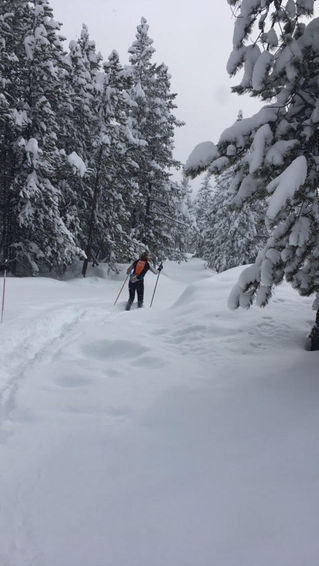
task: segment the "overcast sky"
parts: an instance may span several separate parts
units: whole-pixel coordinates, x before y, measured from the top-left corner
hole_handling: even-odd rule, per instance
[[[78,37],[83,23],[89,27],[90,36],[96,43],[97,48],[106,59],[114,48],[119,52],[122,63],[128,63],[127,51],[135,38],[136,28],[142,16],[147,19],[149,26],[149,35],[154,41],[155,52],[153,60],[158,63],[164,62],[168,67],[172,77],[172,91],[178,94],[176,101],[178,108],[175,112],[178,118],[186,122],[185,126],[177,131],[175,142],[176,148],[175,157],[184,163],[189,154],[197,143],[209,140],[216,142],[223,130],[234,122],[240,109],[248,116],[256,111],[261,104],[250,98],[231,94],[230,90],[231,84],[237,82],[227,76],[226,63],[232,47],[232,36],[234,20],[226,0],[51,0],[55,18],[63,23],[62,30],[68,41]]]

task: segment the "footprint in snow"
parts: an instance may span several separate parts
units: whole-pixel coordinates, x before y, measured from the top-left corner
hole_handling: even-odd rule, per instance
[[[86,355],[95,358],[103,360],[127,359],[131,359],[140,356],[149,350],[140,344],[135,342],[124,340],[100,340],[84,346],[83,350]]]
[[[80,376],[76,375],[68,375],[62,376],[64,375],[60,376],[54,380],[56,384],[62,387],[73,388],[84,386],[86,386],[89,382],[90,384],[90,380],[85,377]]]

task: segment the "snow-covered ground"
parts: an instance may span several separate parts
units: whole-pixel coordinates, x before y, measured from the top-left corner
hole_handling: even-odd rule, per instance
[[[116,279],[92,277],[61,282],[46,278],[8,279],[4,322],[0,328],[1,337],[0,478],[0,566],[216,566],[315,566],[319,559],[319,397],[318,352],[305,352],[303,341],[312,324],[311,299],[302,299],[287,285],[280,286],[267,309],[231,312],[226,307],[227,296],[239,273],[240,268],[217,275],[207,272],[199,259],[183,264],[165,263],[152,309],[148,307],[156,279],[151,273],[146,276],[146,309],[123,311],[127,289],[114,308],[113,303],[119,289],[124,271]]]

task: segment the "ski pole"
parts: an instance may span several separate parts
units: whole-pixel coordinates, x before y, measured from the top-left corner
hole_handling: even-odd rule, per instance
[[[115,306],[120,296],[122,291],[129,276],[129,274],[128,274],[125,279],[121,288],[114,303]]]
[[[161,271],[160,269],[160,272],[159,272],[157,277],[155,286],[151,301],[150,306],[151,309],[153,302],[157,286],[159,278]]]
[[[4,274],[3,281],[3,286],[2,301],[1,318],[1,324],[3,321],[4,310],[5,300],[6,280],[6,271],[7,259],[5,262]]]

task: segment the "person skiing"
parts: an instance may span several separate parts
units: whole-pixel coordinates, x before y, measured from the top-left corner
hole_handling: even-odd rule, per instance
[[[163,267],[162,262],[156,270],[149,262],[149,251],[144,251],[140,256],[138,260],[136,260],[129,266],[127,270],[127,274],[130,274],[129,285],[129,299],[126,306],[126,310],[130,310],[132,304],[133,304],[135,296],[135,292],[137,292],[138,308],[141,308],[143,305],[144,291],[144,277],[148,270],[157,275],[160,273]]]

